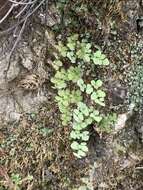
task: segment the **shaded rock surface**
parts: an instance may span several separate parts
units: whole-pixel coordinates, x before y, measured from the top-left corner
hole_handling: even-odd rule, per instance
[[[0,45],[1,43],[0,52],[0,121],[5,121],[9,122],[14,121],[18,121],[22,113],[28,112],[28,113],[32,112],[36,112],[40,105],[47,100],[48,95],[48,91],[46,85],[45,87],[45,82],[48,78],[48,73],[45,67],[45,59],[47,52],[46,53],[47,45],[47,39],[45,39],[46,28],[53,26],[60,22],[60,15],[58,11],[53,4],[48,6],[48,12],[40,10],[35,18],[34,23],[31,17],[32,22],[28,22],[26,29],[17,47],[15,53],[14,51],[9,65],[8,61],[10,52],[15,42],[15,38],[12,37],[12,35],[0,36]],[[46,20],[45,18],[49,18]]]
[[[8,65],[8,61],[7,60],[8,54],[1,58],[0,63],[0,120],[11,122],[12,121],[19,120],[20,116],[21,113],[28,112],[36,112],[39,106],[42,102],[46,101],[47,92],[43,86],[44,81],[47,74],[44,68],[44,56],[45,51],[42,49],[46,48],[41,44],[39,45],[35,45],[35,50],[33,53],[28,45],[29,44],[23,43],[21,47],[19,49],[15,54],[10,63],[10,66],[6,74],[5,72],[7,69]]]

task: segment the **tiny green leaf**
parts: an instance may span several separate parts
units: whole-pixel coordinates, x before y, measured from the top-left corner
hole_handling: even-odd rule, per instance
[[[96,93],[94,91],[91,95],[91,99],[95,101],[98,97]]]
[[[102,117],[100,116],[94,116],[94,120],[99,123],[102,119]]]
[[[89,132],[87,131],[85,131],[81,133],[81,137],[83,141],[88,141],[89,139]]]
[[[107,95],[106,94],[105,92],[101,90],[97,90],[97,96],[103,98]]]
[[[96,101],[94,102],[102,106],[105,106],[105,103],[101,101],[99,100],[101,99],[97,99],[93,100]]]
[[[95,83],[95,88],[98,88],[102,86],[103,82],[101,80],[97,80]]]
[[[106,58],[107,59],[103,60],[103,65],[109,65],[110,63],[108,59]]]
[[[81,157],[85,157],[86,155],[85,151],[81,150],[78,150],[77,154],[81,159]]]
[[[100,50],[99,50],[95,52],[94,55],[96,57],[100,58],[100,57],[102,54]]]
[[[87,94],[91,94],[93,91],[93,87],[89,84],[87,84],[86,88],[86,92]]]
[[[71,148],[74,150],[79,150],[79,143],[75,141],[73,141],[71,145]]]
[[[88,148],[86,143],[81,143],[80,145],[79,143],[80,150],[85,151],[83,152],[88,152]]]

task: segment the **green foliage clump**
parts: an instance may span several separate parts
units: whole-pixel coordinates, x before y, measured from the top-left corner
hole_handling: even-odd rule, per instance
[[[91,95],[91,100],[92,100],[96,103],[102,106],[105,106],[104,99],[106,95],[104,91],[98,88],[102,87],[102,83],[103,84],[101,80],[91,80],[91,83],[86,85],[82,79],[80,79],[77,81],[77,85],[81,88],[79,89],[83,92],[85,91],[86,94]]]
[[[66,125],[71,121],[72,117],[72,111],[71,113],[72,106],[73,104],[77,104],[79,101],[83,101],[82,100],[81,92],[78,90],[74,90],[70,91],[69,89],[62,89],[64,90],[60,90],[59,89],[58,94],[55,98],[58,104],[59,109],[61,113],[61,115],[62,125]]]
[[[138,43],[131,43],[131,61],[132,63],[128,69],[126,69],[126,81],[128,84],[128,92],[129,90],[127,102],[129,104],[134,104],[135,106],[135,110],[137,111],[141,111],[143,106],[143,55],[142,51],[143,47],[143,40],[139,38]]]
[[[76,109],[73,110],[73,127],[72,125],[73,130],[71,132],[70,136],[73,141],[71,145],[71,147],[74,151],[74,155],[80,158],[86,155],[87,150],[88,152],[87,142],[89,139],[89,135],[90,135],[88,131],[87,132],[87,127],[94,122],[98,123],[102,120],[102,116],[100,115],[99,111],[94,109],[94,107],[88,107],[85,103],[81,102],[79,102]],[[81,149],[81,145],[82,145],[84,144],[84,146],[82,146],[82,149]]]
[[[130,78],[130,89],[129,87],[130,91],[130,101],[136,105],[136,109],[141,106],[143,106],[143,67],[142,62],[141,64],[137,64],[132,72],[131,71]]]
[[[68,87],[67,86],[67,82],[71,81],[75,83],[79,78],[80,80],[81,75],[81,71],[79,67],[75,67],[71,66],[68,70],[66,70],[63,68],[62,68],[58,70],[57,71],[55,75],[51,80],[52,83],[54,83],[56,89],[60,89]],[[58,65],[54,66],[57,68],[56,66]]]
[[[70,134],[70,139],[72,140],[71,147],[73,150],[75,156],[79,158],[86,156],[88,149],[87,143],[90,135],[88,130],[88,126],[93,123],[99,124],[103,118],[99,111],[101,107],[105,106],[105,100],[106,94],[103,88],[103,82],[99,79],[95,80],[93,79],[87,83],[83,75],[85,71],[83,65],[89,64],[96,65],[102,65],[104,66],[109,64],[108,60],[104,54],[103,55],[99,49],[95,53],[92,48],[92,44],[85,39],[79,39],[79,35],[75,34],[67,38],[66,44],[65,45],[60,41],[57,46],[58,52],[59,52],[59,56],[56,55],[56,59],[52,64],[56,72],[54,76],[50,81],[54,84],[54,88],[58,90],[57,96],[55,98],[56,101],[61,114],[62,125],[69,125],[73,127]],[[88,103],[86,103],[88,98]]]
[[[90,43],[85,39],[79,40],[79,36],[78,33],[67,38],[67,42],[65,46],[61,41],[58,44],[57,48],[59,52],[62,57],[67,57],[71,62],[72,63],[81,62],[81,61],[85,62],[90,63],[90,62],[96,65],[109,65],[109,61],[103,53],[99,50],[95,52],[92,49],[92,44]]]

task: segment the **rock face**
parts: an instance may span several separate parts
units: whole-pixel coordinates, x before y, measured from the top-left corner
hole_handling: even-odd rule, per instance
[[[48,93],[45,87],[45,81],[48,77],[48,74],[45,68],[45,64],[44,63],[46,55],[46,49],[47,41],[50,41],[50,45],[54,43],[52,37],[46,37],[47,32],[45,32],[45,25],[49,27],[54,25],[60,22],[60,17],[58,12],[56,8],[52,5],[48,7],[49,11],[47,16],[49,18],[46,24],[45,22],[45,12],[40,10],[37,14],[37,17],[34,18],[38,24],[30,22],[26,23],[31,27],[27,27],[20,39],[20,42],[17,47],[11,59],[10,65],[8,70],[8,61],[9,53],[12,48],[15,41],[14,35],[5,36],[1,35],[1,30],[0,33],[0,121],[4,121],[9,122],[18,121],[22,113],[32,112],[36,112],[39,107],[43,102],[47,100]],[[2,2],[3,4],[4,1],[0,1],[0,7]],[[16,30],[20,30],[17,27]],[[0,17],[1,20],[1,14]]]
[[[47,100],[46,95],[47,94],[43,87],[43,84],[45,80],[46,75],[47,75],[45,70],[44,67],[44,49],[43,45],[39,45],[39,44],[34,46],[35,51],[32,52],[29,46],[25,43],[20,45],[22,46],[14,55],[14,56],[11,61],[10,66],[6,75],[5,71],[6,71],[8,66],[8,62],[7,60],[8,54],[2,57],[1,56],[0,65],[0,121],[4,121],[9,122],[17,121],[19,120],[22,113],[29,112],[36,112],[36,111],[40,104]]]

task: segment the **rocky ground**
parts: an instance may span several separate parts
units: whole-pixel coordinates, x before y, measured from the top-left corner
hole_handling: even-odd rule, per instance
[[[45,20],[45,9],[40,9],[31,20],[30,29],[26,29],[20,42],[12,57],[10,66],[6,74],[4,71],[8,68],[7,58],[9,53],[8,48],[11,35],[8,40],[1,36],[2,46],[1,44],[0,75],[0,155],[1,159],[0,164],[0,190],[16,190],[20,189],[25,190],[71,190],[102,190],[106,189],[113,190],[143,190],[143,121],[142,117],[143,111],[143,26],[143,2],[139,0],[135,0],[122,1],[118,0],[117,2],[109,1],[102,2],[80,1],[70,1],[66,4],[60,2],[49,4],[48,9],[47,20]],[[50,81],[53,72],[50,65],[51,59],[54,52],[54,47],[60,37],[64,38],[70,34],[75,32],[81,34],[90,33],[92,41],[104,51],[110,60],[110,65],[108,69],[99,73],[105,83],[108,94],[108,110],[116,112],[118,117],[112,132],[108,134],[92,130],[89,143],[89,155],[84,159],[79,160],[74,157],[70,149],[69,137],[69,127],[60,127],[59,113],[58,108],[54,100],[55,92]]]

